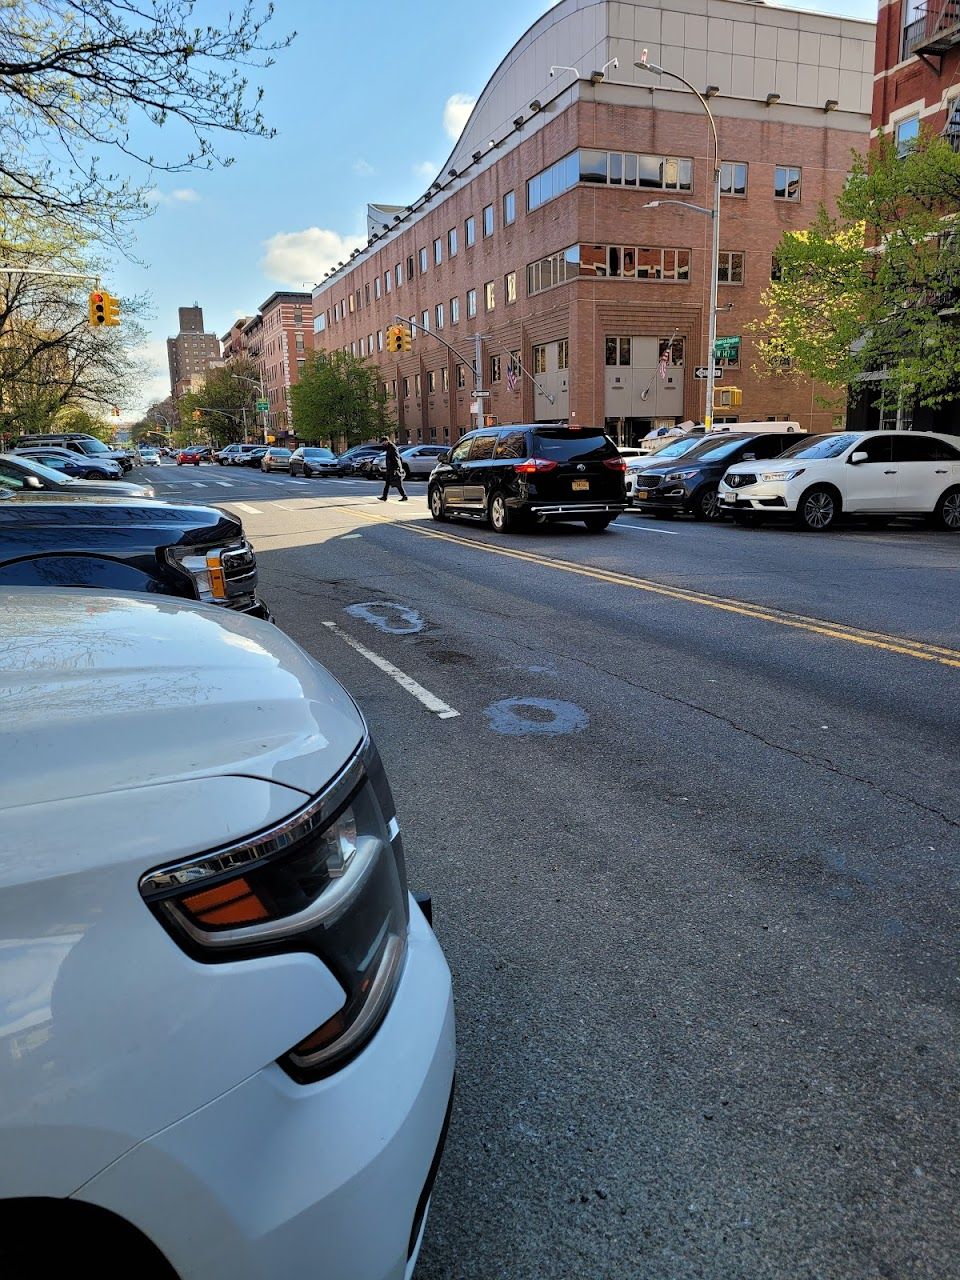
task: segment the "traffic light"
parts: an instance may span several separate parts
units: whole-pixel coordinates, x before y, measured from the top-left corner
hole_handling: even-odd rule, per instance
[[[397,324],[387,328],[386,335],[386,348],[389,353],[409,352],[412,348],[410,331],[406,326]]]
[[[387,353],[394,353],[400,349],[397,343],[397,331],[396,326],[387,326],[385,337],[385,345]]]
[[[411,332],[406,326],[400,325],[398,328],[400,339],[400,350],[407,352],[411,351],[412,347],[412,339]]]
[[[106,323],[106,295],[101,291],[94,291],[89,294],[88,305],[89,326],[96,328]]]
[[[742,402],[742,389],[730,386],[723,388],[715,388],[714,395],[714,408],[736,408],[741,406]]]
[[[105,324],[109,326],[118,326],[120,323],[120,300],[108,292],[103,294],[105,302]]]

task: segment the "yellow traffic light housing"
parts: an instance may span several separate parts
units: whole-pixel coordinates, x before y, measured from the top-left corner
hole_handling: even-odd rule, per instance
[[[398,330],[400,341],[400,350],[407,352],[411,351],[412,347],[411,331],[405,326],[399,326]]]
[[[104,293],[105,307],[105,324],[109,326],[118,326],[120,323],[120,304],[119,299],[109,293]]]
[[[106,301],[107,295],[100,290],[90,292],[88,300],[88,315],[90,327],[96,328],[107,323],[106,310]]]
[[[397,327],[392,325],[387,327],[385,337],[385,345],[387,353],[393,353],[399,350],[399,346],[397,342]]]
[[[731,386],[722,388],[716,387],[714,393],[714,409],[727,408],[736,408],[741,406],[742,402],[742,389]]]

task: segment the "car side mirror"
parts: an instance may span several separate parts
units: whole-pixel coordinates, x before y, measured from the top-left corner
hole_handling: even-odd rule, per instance
[[[870,455],[865,451],[856,451],[850,456],[849,461],[851,464],[856,465],[868,461]]]
[[[742,457],[742,461],[756,461],[756,454],[752,452],[746,452]]]
[[[438,456],[438,463],[448,464],[451,460],[452,455],[452,451],[446,451]]]
[[[26,477],[24,483],[26,488],[39,490],[43,487],[38,477],[31,475]]]

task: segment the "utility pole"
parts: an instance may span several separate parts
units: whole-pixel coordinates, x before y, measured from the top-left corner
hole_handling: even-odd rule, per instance
[[[475,386],[474,393],[477,406],[477,427],[483,426],[484,417],[483,406],[484,393],[483,384],[482,357],[482,336],[479,332],[474,336],[475,350],[474,368],[475,380]]]

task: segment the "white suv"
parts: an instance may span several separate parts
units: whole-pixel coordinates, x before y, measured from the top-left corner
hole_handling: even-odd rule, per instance
[[[742,462],[728,469],[718,489],[722,507],[738,524],[757,524],[761,519],[790,516],[801,527],[820,532],[831,528],[842,513],[861,517],[926,516],[940,528],[960,533],[960,439],[931,433],[886,431],[830,434],[803,438],[770,463]]]
[[[101,1259],[110,1274],[181,1280],[275,1280],[282,1276],[321,1276],[326,1280],[407,1280],[415,1266],[452,1096],[455,1048],[450,972],[424,914],[407,893],[402,845],[390,789],[357,707],[336,681],[275,627],[218,609],[126,594],[16,588],[4,590],[0,619],[0,1145],[0,1259],[10,1280],[46,1273],[52,1248]]]

